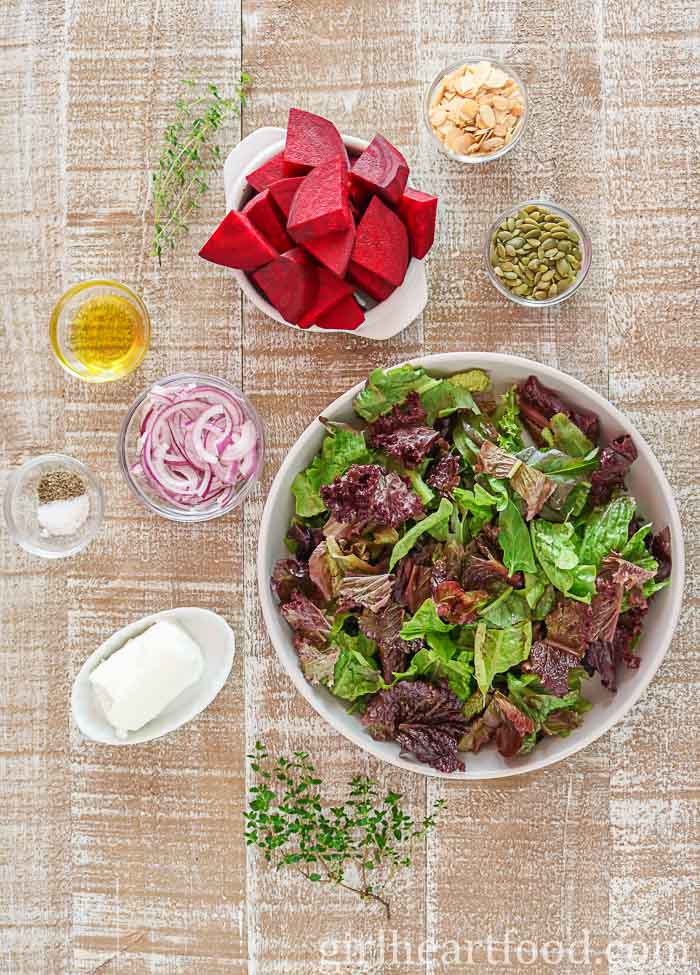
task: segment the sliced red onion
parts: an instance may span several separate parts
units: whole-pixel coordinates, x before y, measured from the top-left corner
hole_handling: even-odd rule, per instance
[[[166,387],[154,387],[148,397],[140,424],[137,446],[138,460],[130,467],[133,474],[146,480],[154,492],[174,506],[184,509],[226,505],[240,489],[241,484],[253,475],[257,466],[259,446],[257,430],[240,401],[231,394],[214,386],[198,383]]]

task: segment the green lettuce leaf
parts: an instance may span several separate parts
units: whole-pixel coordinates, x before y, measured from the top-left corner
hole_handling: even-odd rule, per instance
[[[569,523],[555,523],[540,519],[531,522],[530,530],[534,553],[545,574],[554,587],[572,598],[588,603],[595,592],[596,566],[582,561],[577,550],[577,539],[573,525]]]
[[[474,652],[475,674],[478,686],[483,696],[488,692],[496,674],[505,672],[528,657],[532,642],[532,624],[527,620],[508,629],[488,629],[486,621],[481,621],[477,626]]]
[[[443,621],[438,614],[437,607],[432,598],[427,598],[413,616],[404,623],[400,631],[401,638],[406,641],[418,638],[425,638],[428,633],[446,634],[455,629],[455,624],[449,624]]]
[[[503,551],[504,557],[503,561],[510,575],[519,570],[534,573],[536,569],[529,532],[521,513],[519,509],[513,501],[509,499],[506,506],[499,514],[499,529],[498,541]]]
[[[366,695],[375,693],[385,686],[381,673],[376,663],[372,660],[368,660],[363,654],[356,650],[341,650],[335,665],[332,689],[334,695],[345,700],[354,701]]]
[[[471,663],[471,655],[465,651],[460,651],[456,645],[447,638],[441,640],[432,641],[429,646],[418,651],[413,657],[407,670],[394,676],[397,681],[422,676],[434,681],[446,679],[450,688],[463,702],[471,696],[473,688],[473,669]]]
[[[307,518],[324,512],[326,509],[319,492],[321,483],[320,476],[320,456],[317,456],[309,467],[304,471],[297,474],[291,483],[291,490],[295,500],[295,509],[297,516]]]
[[[549,419],[549,428],[552,434],[553,446],[574,458],[581,458],[586,456],[594,449],[594,445],[583,433],[576,424],[571,421],[564,413],[557,413]]]
[[[523,449],[523,429],[519,419],[520,411],[517,396],[517,387],[513,386],[504,394],[500,398],[496,409],[493,415],[493,419],[498,433],[498,445],[504,450],[511,453],[517,453]]]
[[[345,612],[336,616],[328,638],[330,643],[340,650],[335,664],[331,690],[336,696],[349,701],[354,701],[365,695],[374,693],[385,686],[377,660],[377,645],[360,631],[355,634],[347,632],[343,626],[350,615]]]
[[[428,416],[428,422],[431,426],[437,418],[447,416],[460,409],[465,409],[478,414],[480,411],[468,388],[457,385],[450,380],[445,379],[440,381],[421,393],[421,402]]]
[[[442,498],[438,509],[417,523],[403,535],[393,547],[389,564],[389,571],[392,571],[396,563],[409,552],[416,543],[420,536],[426,532],[431,532],[443,526],[447,528],[453,509],[452,503],[447,498]]]
[[[627,543],[629,524],[635,513],[636,503],[632,497],[622,495],[613,499],[606,505],[593,511],[586,524],[580,550],[580,560],[597,567],[611,551],[621,552]]]
[[[516,456],[526,464],[551,476],[555,475],[568,476],[573,474],[582,475],[595,470],[597,466],[598,448],[594,447],[589,453],[581,457],[573,457],[558,449],[554,448],[543,451],[531,445],[519,452]]]
[[[655,573],[660,565],[650,552],[645,543],[646,538],[652,529],[652,523],[649,522],[639,528],[628,540],[625,544],[620,553],[624,559]]]
[[[544,620],[553,608],[556,601],[556,592],[553,586],[544,578],[537,574],[525,573],[525,585],[521,592],[525,598],[531,611],[531,619],[536,620]]]
[[[462,373],[455,374],[449,377],[449,381],[455,385],[466,389],[472,392],[484,392],[491,387],[491,381],[489,375],[481,369],[475,368]]]
[[[420,393],[437,385],[442,381],[430,377],[423,368],[407,364],[385,371],[379,368],[372,371],[365,388],[356,397],[353,404],[356,413],[369,422],[390,411],[393,406],[404,402],[409,393],[414,390]]]
[[[514,590],[507,586],[499,596],[479,611],[478,615],[487,621],[492,627],[501,628],[509,628],[518,623],[531,618],[531,610],[523,590]]]

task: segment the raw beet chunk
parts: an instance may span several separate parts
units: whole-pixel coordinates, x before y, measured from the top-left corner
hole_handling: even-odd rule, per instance
[[[237,211],[230,211],[201,249],[198,256],[213,263],[237,269],[249,271],[259,268],[276,258],[278,253],[268,240],[261,234],[247,216]]]
[[[317,318],[315,324],[321,328],[332,329],[355,330],[364,322],[365,318],[363,310],[352,294],[348,295]]]
[[[304,247],[322,264],[340,277],[344,277],[347,271],[355,239],[355,228],[352,224],[347,229],[303,242]]]
[[[317,323],[318,318],[330,310],[344,298],[352,296],[352,286],[323,267],[318,267],[302,248],[296,248],[285,255],[300,263],[310,265],[315,268],[318,278],[318,287],[315,299],[310,307],[299,319],[297,323],[300,327],[305,328]]]
[[[285,163],[297,166],[314,167],[338,156],[344,157],[347,165],[347,153],[340,134],[334,124],[328,120],[317,115],[293,107],[289,112],[284,158]]]
[[[356,265],[351,262],[348,271],[348,276],[352,282],[373,299],[379,302],[383,301],[391,295],[396,288],[358,265]]]
[[[300,243],[332,233],[345,230],[353,225],[348,199],[348,188],[347,165],[344,158],[337,156],[317,166],[303,181],[295,195],[289,212],[287,228],[289,234],[296,241]]]
[[[351,258],[352,264],[358,266],[375,275],[390,285],[399,286],[404,280],[409,260],[409,244],[407,231],[403,221],[376,195],[372,199],[357,228],[355,244]]]
[[[409,187],[404,192],[399,203],[398,211],[408,230],[412,256],[421,260],[428,252],[432,246],[434,239],[438,198]]]
[[[286,218],[288,218],[292,202],[296,193],[303,182],[305,178],[300,176],[282,179],[270,185],[269,189],[272,197]]]
[[[304,175],[308,171],[307,167],[294,166],[284,161],[284,153],[280,152],[276,155],[246,176],[247,181],[257,192],[261,192],[267,188],[273,183],[291,176]]]
[[[295,246],[287,233],[284,219],[268,188],[251,199],[242,211],[280,254]]]
[[[301,251],[302,259],[296,254],[297,248],[279,256],[273,261],[253,274],[252,279],[256,286],[263,292],[270,302],[289,323],[298,324],[303,315],[312,307],[318,293],[318,268]]]
[[[351,171],[352,182],[368,193],[378,195],[389,205],[396,206],[400,201],[408,180],[409,168],[402,154],[380,134],[377,134],[367,148],[360,156]]]

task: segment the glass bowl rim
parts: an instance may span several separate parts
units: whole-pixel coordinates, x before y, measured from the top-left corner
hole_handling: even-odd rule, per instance
[[[535,197],[509,207],[498,215],[489,226],[484,237],[483,256],[488,278],[498,292],[514,303],[524,307],[533,308],[550,307],[561,303],[574,295],[583,283],[590,269],[592,261],[592,242],[584,225],[569,209],[545,197]],[[573,285],[561,294],[554,297],[536,301],[514,294],[501,283],[490,264],[490,249],[492,236],[500,224],[515,213],[529,205],[546,206],[571,222],[573,229],[579,233],[582,245],[582,264],[581,269]]]
[[[450,159],[469,165],[480,165],[492,162],[504,156],[518,144],[523,135],[529,120],[529,97],[527,87],[525,83],[517,72],[513,70],[508,62],[499,61],[492,58],[482,52],[468,55],[440,70],[433,78],[429,84],[423,100],[423,119],[431,138],[443,155]],[[500,149],[488,154],[461,155],[446,148],[435,134],[429,117],[430,105],[433,93],[437,85],[444,76],[451,73],[465,64],[477,63],[481,61],[488,61],[491,65],[504,71],[517,83],[523,93],[524,112],[514,138]]]
[[[149,312],[143,299],[128,286],[114,279],[96,278],[78,282],[64,291],[54,304],[49,318],[49,338],[54,358],[61,368],[71,376],[87,383],[96,384],[112,382],[126,378],[138,369],[149,350],[151,337],[151,322]],[[68,302],[76,295],[84,292],[86,296],[94,288],[108,288],[127,297],[133,301],[142,317],[144,330],[144,342],[141,354],[130,367],[129,371],[120,376],[96,377],[85,375],[74,369],[65,359],[57,338],[58,326],[61,316]]]
[[[264,462],[265,446],[264,429],[256,410],[245,393],[230,381],[199,372],[182,372],[172,374],[148,384],[132,401],[123,419],[117,439],[117,457],[120,469],[130,491],[145,508],[162,517],[183,524],[194,524],[213,520],[229,513],[244,502],[260,478]],[[242,403],[248,416],[254,423],[258,437],[259,451],[254,471],[228,503],[220,508],[213,508],[202,511],[191,511],[166,507],[167,502],[158,502],[143,491],[129,469],[126,451],[130,426],[138,411],[153,388],[178,382],[183,383],[190,381],[217,385],[234,394]]]
[[[104,519],[104,493],[101,483],[89,467],[81,461],[69,455],[54,451],[50,451],[30,458],[14,469],[10,471],[3,497],[3,510],[7,531],[13,542],[30,554],[47,559],[58,559],[70,557],[80,552],[93,542],[102,527]],[[50,551],[28,542],[18,531],[12,511],[12,503],[15,493],[21,484],[24,476],[42,463],[55,463],[76,469],[94,492],[96,500],[96,509],[94,515],[94,524],[92,530],[86,533],[80,540],[64,550]]]

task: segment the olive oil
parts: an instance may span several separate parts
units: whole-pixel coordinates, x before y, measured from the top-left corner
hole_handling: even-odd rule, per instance
[[[141,362],[147,349],[150,336],[150,325],[147,311],[142,301],[125,286],[110,281],[93,281],[77,285],[64,295],[54,310],[51,326],[52,345],[61,365],[74,375],[91,382],[102,382],[121,378],[131,373]]]
[[[135,356],[140,354],[143,348],[144,334],[140,315],[127,299],[119,295],[107,294],[89,298],[80,305],[68,328],[68,341],[75,356],[87,369],[96,372],[107,370],[120,374],[128,368]]]

